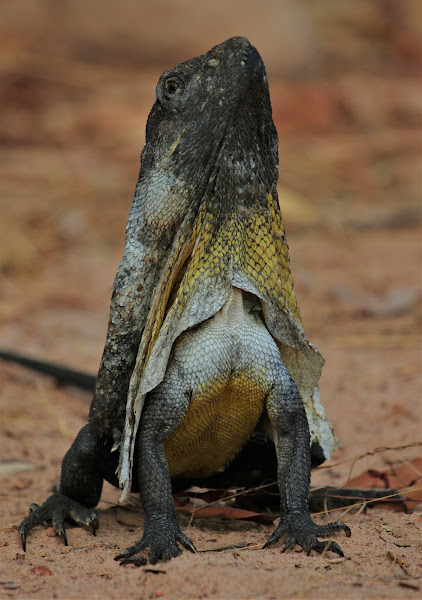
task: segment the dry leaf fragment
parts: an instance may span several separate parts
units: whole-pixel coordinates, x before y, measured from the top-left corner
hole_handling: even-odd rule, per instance
[[[340,564],[344,562],[345,562],[346,558],[344,557],[339,557],[341,558],[330,559],[329,562],[331,564]]]
[[[35,468],[28,463],[16,461],[2,461],[0,464],[0,477],[4,477],[8,476],[25,471],[32,470]]]

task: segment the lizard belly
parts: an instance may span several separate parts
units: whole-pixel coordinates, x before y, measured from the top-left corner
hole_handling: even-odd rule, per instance
[[[261,306],[257,298],[233,286],[229,300],[214,316],[191,330],[185,331],[176,342],[162,388],[157,390],[157,396],[167,399],[167,406],[160,409],[164,413],[173,414],[175,405],[186,407],[183,417],[165,439],[164,446],[171,477],[201,478],[209,476],[224,469],[233,459],[250,437],[262,413],[266,399],[279,373],[280,355],[277,347],[259,315]]]
[[[170,471],[171,477],[206,477],[223,469],[235,456],[249,438],[257,423],[262,412],[268,387],[262,377],[252,369],[235,373],[229,377],[218,377],[200,386],[195,396],[191,400],[186,414],[179,426],[166,440],[164,445]]]

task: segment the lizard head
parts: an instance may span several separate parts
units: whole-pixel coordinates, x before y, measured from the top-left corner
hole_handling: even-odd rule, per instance
[[[255,181],[254,188],[263,177],[269,178],[272,184],[278,178],[278,139],[272,119],[271,107],[266,74],[263,62],[257,50],[244,37],[234,37],[213,48],[203,55],[185,62],[163,73],[156,88],[156,100],[148,119],[146,135],[146,147],[142,158],[144,165],[169,170],[177,177],[181,177],[186,184],[204,189],[215,174],[216,169],[220,171],[226,166],[230,177],[235,177],[240,188],[250,186]]]

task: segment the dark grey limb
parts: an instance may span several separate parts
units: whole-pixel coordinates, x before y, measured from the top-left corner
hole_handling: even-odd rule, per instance
[[[26,550],[26,541],[28,533],[36,526],[51,520],[54,529],[63,539],[67,546],[67,540],[64,521],[69,520],[89,527],[94,535],[98,526],[98,519],[96,511],[92,509],[98,504],[101,494],[103,482],[103,475],[101,471],[101,456],[104,451],[100,442],[95,438],[88,424],[79,433],[63,460],[60,487],[60,493],[51,495],[41,506],[35,504],[31,505],[29,515],[20,523],[18,530],[22,540],[23,549]]]
[[[192,552],[196,552],[196,548],[188,537],[182,533],[177,523],[172,494],[172,489],[168,465],[164,449],[164,441],[182,420],[187,408],[186,396],[179,388],[178,381],[173,381],[173,386],[166,388],[165,384],[156,389],[147,400],[137,439],[138,470],[139,484],[141,491],[141,499],[145,514],[144,530],[141,540],[114,558],[124,564],[128,562],[139,564],[138,560],[131,559],[134,555],[149,547],[149,560],[153,565],[159,561],[165,561],[177,556],[182,552],[178,543]]]
[[[309,428],[304,408],[298,391],[290,375],[286,371],[274,387],[267,400],[267,408],[269,416],[276,433],[276,448],[278,467],[278,482],[280,493],[280,520],[279,524],[266,543],[266,547],[285,537],[283,552],[290,547],[299,544],[309,555],[313,549],[320,553],[331,551],[343,556],[343,552],[340,546],[334,541],[319,541],[317,536],[328,536],[336,532],[343,530],[348,537],[351,533],[349,527],[343,523],[335,522],[320,526],[316,525],[310,517],[308,502],[311,464],[310,441]]]

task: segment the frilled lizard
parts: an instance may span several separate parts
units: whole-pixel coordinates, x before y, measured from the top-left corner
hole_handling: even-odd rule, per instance
[[[336,442],[319,400],[318,383],[324,359],[305,336],[290,274],[288,249],[276,189],[278,174],[278,139],[273,121],[265,68],[257,51],[245,38],[234,37],[207,52],[164,73],[157,84],[155,101],[148,119],[140,173],[126,231],[126,247],[114,282],[107,337],[88,420],[63,459],[60,491],[34,510],[18,527],[25,548],[27,533],[40,522],[51,518],[55,529],[66,541],[65,518],[97,528],[96,511],[104,479],[123,489],[122,499],[131,491],[139,491],[146,516],[142,539],[115,558],[138,563],[146,560],[133,556],[148,547],[151,563],[176,557],[182,551],[177,543],[194,552],[194,544],[182,533],[175,519],[171,481],[206,479],[231,464],[258,429],[274,439],[281,504],[280,522],[265,546],[286,537],[285,548],[297,543],[308,552],[329,550],[343,555],[338,543],[316,539],[342,530],[351,535],[348,526],[337,522],[319,526],[313,522],[307,509],[312,449],[327,459]]]

